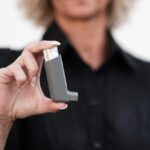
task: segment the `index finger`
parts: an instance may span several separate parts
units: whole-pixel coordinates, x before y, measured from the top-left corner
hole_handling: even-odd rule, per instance
[[[60,42],[56,41],[38,41],[40,42],[35,42],[27,46],[24,50],[25,51],[27,51],[33,53],[39,53],[43,51],[45,49],[53,48],[53,47],[61,45],[60,44]]]

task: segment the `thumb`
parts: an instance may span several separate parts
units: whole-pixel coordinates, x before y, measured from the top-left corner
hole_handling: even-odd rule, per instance
[[[37,106],[35,114],[36,113],[37,114],[52,113],[57,112],[61,110],[65,110],[68,106],[67,104],[63,103],[55,103],[50,99],[45,97],[45,99],[41,101],[38,101],[36,108]]]

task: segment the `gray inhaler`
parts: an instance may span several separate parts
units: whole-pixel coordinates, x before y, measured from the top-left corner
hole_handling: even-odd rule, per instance
[[[52,100],[56,102],[60,102],[77,101],[78,99],[78,93],[76,92],[72,92],[67,89],[67,86],[66,79],[63,67],[63,64],[61,56],[58,52],[58,50],[57,46],[54,47],[50,49],[47,49],[42,52],[44,52],[45,64],[44,63],[45,67],[46,74],[49,90],[51,97]]]

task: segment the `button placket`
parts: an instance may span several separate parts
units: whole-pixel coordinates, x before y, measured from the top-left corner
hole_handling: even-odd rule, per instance
[[[97,106],[99,104],[99,100],[95,98],[90,100],[89,101],[89,105],[92,106]]]
[[[98,141],[94,141],[93,144],[93,148],[96,149],[101,149],[102,147],[102,143]]]

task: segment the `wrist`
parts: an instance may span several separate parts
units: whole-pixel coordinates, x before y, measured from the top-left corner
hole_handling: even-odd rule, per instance
[[[5,128],[12,126],[13,122],[14,121],[10,118],[1,117],[0,115],[0,127],[7,127]]]
[[[0,118],[0,149],[4,149],[5,144],[10,131],[13,124],[14,123],[10,120],[8,120]]]
[[[8,119],[6,119],[0,118],[0,135],[1,137],[2,133],[7,133],[8,131],[8,134],[13,124],[13,121],[12,121]]]

